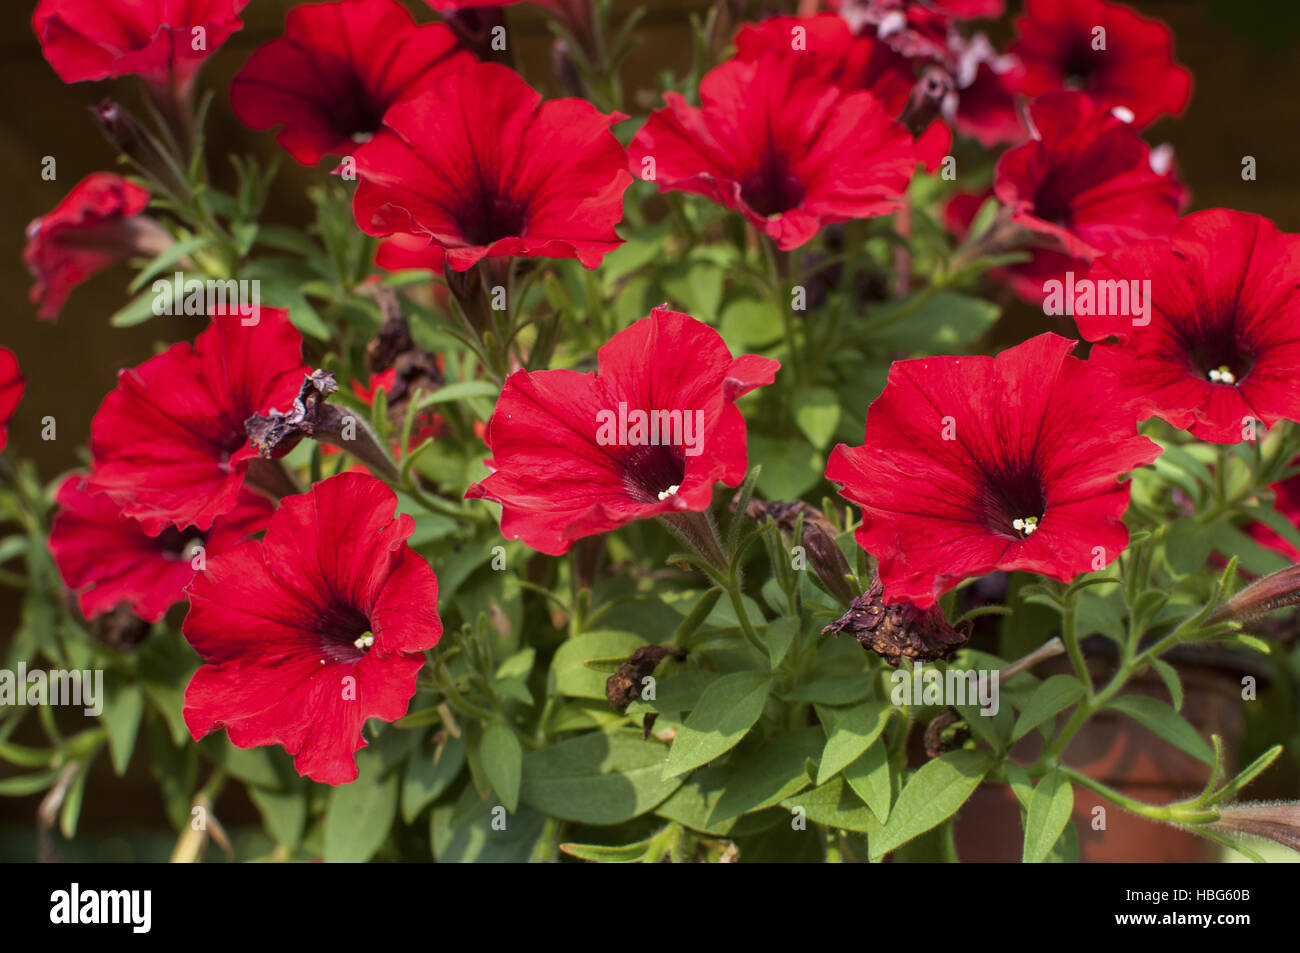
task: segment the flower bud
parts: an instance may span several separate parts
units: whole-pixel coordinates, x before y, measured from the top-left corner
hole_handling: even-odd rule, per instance
[[[1270,840],[1300,852],[1300,801],[1285,802],[1260,802],[1231,804],[1220,809],[1220,821],[1207,826],[1212,830],[1234,835],[1246,834]]]

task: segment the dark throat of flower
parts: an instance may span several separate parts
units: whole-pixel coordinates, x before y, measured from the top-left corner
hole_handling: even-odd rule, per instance
[[[741,182],[741,197],[755,212],[768,217],[779,215],[798,207],[803,200],[805,192],[802,182],[790,171],[788,158],[774,150],[766,154],[757,168]]]
[[[1046,501],[1041,478],[1031,465],[1022,465],[989,474],[985,486],[976,503],[979,514],[990,531],[1015,539],[1024,539],[1036,532],[1045,514]]]
[[[1181,345],[1192,374],[1202,380],[1228,385],[1240,384],[1250,372],[1255,363],[1254,349],[1246,342],[1241,339],[1230,321],[1225,321],[1216,326],[1198,328],[1182,340]]]
[[[502,193],[485,184],[475,191],[459,211],[457,219],[466,240],[474,246],[488,246],[501,239],[523,235],[527,225],[526,204]]]
[[[319,615],[314,624],[319,639],[323,665],[329,662],[356,662],[367,654],[373,645],[374,639],[370,621],[361,611],[351,605],[340,604],[331,606]]]
[[[641,503],[652,503],[661,502],[677,492],[683,482],[685,474],[685,461],[681,448],[669,445],[647,445],[627,448],[623,460],[623,485],[630,498]]]

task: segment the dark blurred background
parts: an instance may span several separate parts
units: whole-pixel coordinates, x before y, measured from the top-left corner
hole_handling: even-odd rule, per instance
[[[39,321],[27,296],[31,283],[21,260],[26,223],[52,209],[77,182],[92,171],[114,169],[114,157],[85,108],[109,96],[135,109],[139,101],[132,80],[64,85],[43,59],[29,22],[36,0],[5,0],[0,6],[0,203],[0,277],[8,300],[0,344],[16,352],[28,385],[10,430],[10,454],[35,460],[44,481],[80,464],[92,414],[114,383],[117,370],[147,358],[159,344],[192,336],[193,323],[158,319],[131,329],[110,328],[106,319],[126,301],[127,267],[114,268],[74,291],[56,324]],[[1139,0],[1129,5],[1172,26],[1177,58],[1194,73],[1192,104],[1182,119],[1163,119],[1147,131],[1150,143],[1171,142],[1196,209],[1220,206],[1266,214],[1285,231],[1300,232],[1300,130],[1296,97],[1300,87],[1300,3],[1295,0]],[[219,90],[209,121],[209,164],[219,187],[232,185],[226,155],[252,152],[267,159],[278,150],[271,133],[254,133],[233,120],[225,90],[250,52],[282,32],[284,17],[294,0],[252,0],[242,15],[246,25],[207,61],[199,86]],[[648,0],[648,12],[637,31],[642,41],[625,63],[624,84],[633,110],[643,111],[650,100],[635,93],[657,88],[656,79],[664,70],[679,74],[689,70],[692,45],[689,13],[707,11],[709,0]],[[114,780],[103,757],[90,776],[82,830],[135,826],[162,831],[162,807],[144,762],[148,749],[141,744],[127,778]],[[509,10],[510,42],[525,76],[551,96],[559,92],[551,77],[550,34],[540,10],[526,5]],[[285,158],[268,207],[267,220],[300,225],[311,217],[306,187],[325,181],[326,171],[304,168]],[[30,828],[38,798],[0,798],[0,844]],[[18,604],[11,590],[0,588],[0,653],[16,625]],[[1022,3],[1010,0],[1010,15],[987,30],[1000,47],[1011,37],[1010,23]],[[250,804],[218,805],[227,821],[256,820]],[[100,852],[101,858],[130,859],[132,846],[120,838]],[[42,442],[40,420],[48,414],[57,418],[58,440]],[[1240,162],[1246,154],[1257,159],[1257,181],[1243,182]],[[40,175],[42,156],[57,159],[57,181],[43,181]],[[435,16],[421,0],[403,0],[422,22]],[[782,3],[749,3],[750,11],[781,9]],[[638,0],[618,0],[618,11],[635,9]],[[0,846],[0,857],[16,855]]]

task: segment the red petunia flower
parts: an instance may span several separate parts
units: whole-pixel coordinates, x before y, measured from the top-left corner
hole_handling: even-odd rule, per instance
[[[622,195],[631,181],[623,148],[608,128],[623,115],[604,115],[580,98],[544,101],[516,72],[498,64],[473,64],[439,78],[432,90],[393,106],[385,116],[383,128],[354,154],[359,180],[352,207],[359,227],[368,234],[382,236],[398,233],[419,236],[446,250],[446,266],[461,272],[486,257],[519,256],[575,258],[591,269],[622,242],[613,228],[622,217]]]
[[[343,0],[331,3],[296,6],[287,15],[285,35],[258,49],[235,78],[231,88],[231,105],[236,116],[251,128],[263,130],[282,125],[276,140],[300,163],[313,166],[326,154],[348,155],[378,129],[389,106],[431,87],[439,75],[476,61],[470,53],[460,50],[454,33],[442,23],[417,25],[408,10],[395,0]]]
[[[298,773],[323,783],[340,784],[356,779],[355,752],[366,745],[361,728],[369,717],[391,722],[405,715],[426,650],[436,646],[443,630],[437,611],[437,581],[432,568],[407,543],[415,524],[408,513],[394,518],[397,494],[372,476],[343,473],[315,485],[309,493],[283,498],[262,541],[252,541],[210,560],[188,589],[190,608],[181,630],[204,662],[185,691],[184,717],[195,741],[224,726],[236,748],[280,744],[294,757]]]
[[[974,138],[987,148],[1024,140],[1026,131],[1016,96],[1023,74],[1023,66],[1015,56],[1000,55],[982,32],[962,44],[957,56],[954,80],[958,91],[956,108],[951,117],[955,127],[963,135]]]
[[[0,346],[0,451],[7,446],[9,423],[25,388],[25,381],[20,371],[17,359],[13,352]]]
[[[994,357],[930,357],[894,363],[885,389],[868,410],[863,447],[836,446],[825,475],[842,486],[841,494],[863,508],[863,523],[855,535],[861,547],[877,558],[888,601],[911,601],[924,610],[963,579],[999,569],[1031,571],[1064,581],[1111,563],[1128,544],[1128,531],[1122,520],[1130,489],[1116,477],[1157,458],[1160,448],[1136,432],[1136,419],[1111,373],[1068,355],[1077,342],[1045,333]]]
[[[1025,14],[1015,22],[1018,37],[1010,49],[1026,66],[1020,90],[1030,96],[1064,88],[1080,89],[1109,108],[1121,107],[1132,112],[1134,126],[1141,129],[1163,114],[1181,115],[1189,100],[1193,81],[1189,71],[1174,62],[1172,33],[1163,22],[1142,17],[1126,6],[1099,0],[1028,0]]]
[[[258,455],[245,434],[244,423],[249,416],[291,406],[307,371],[301,361],[301,337],[283,310],[262,306],[257,324],[245,326],[239,314],[215,315],[193,344],[179,343],[133,369],[121,371],[117,387],[105,398],[91,423],[91,448],[94,464],[87,489],[106,494],[120,506],[124,515],[139,520],[148,536],[158,536],[166,527],[210,529],[215,518],[235,508],[249,461]]]
[[[244,25],[238,18],[247,0],[39,0],[32,22],[44,55],[64,82],[94,81],[136,74],[149,84],[184,94],[191,86],[202,61]]]
[[[735,40],[738,60],[752,62],[769,52],[797,56],[804,60],[802,67],[811,67],[846,93],[869,91],[878,99],[891,118],[900,118],[917,83],[916,71],[911,61],[885,43],[869,35],[854,35],[844,18],[831,14],[805,17],[777,16],[742,26]],[[917,136],[917,156],[932,173],[951,148],[951,134],[942,120],[935,119]]]
[[[234,509],[215,520],[210,531],[168,529],[153,538],[145,534],[139,523],[122,515],[120,507],[105,495],[87,492],[83,475],[73,474],[62,483],[55,498],[59,508],[49,535],[49,550],[66,585],[79,596],[80,610],[91,619],[125,603],[136,616],[148,622],[158,622],[172,605],[185,600],[184,589],[195,576],[197,547],[202,547],[202,565],[210,557],[227,551],[264,528],[274,508],[269,498],[245,489]]]
[[[502,533],[546,554],[561,555],[579,538],[609,531],[639,518],[709,509],[716,481],[735,487],[746,471],[746,428],[734,399],[755,388],[772,382],[779,363],[749,354],[735,359],[715,330],[685,314],[658,307],[650,315],[615,335],[599,352],[596,374],[568,370],[518,371],[508,378],[484,437],[492,452],[490,477],[469,487],[465,497],[487,499],[502,504]]]
[[[1300,420],[1300,386],[1296,385],[1300,356],[1300,235],[1284,234],[1269,220],[1249,213],[1213,208],[1183,218],[1168,240],[1143,242],[1116,251],[1097,262],[1087,276],[1097,288],[1102,281],[1124,281],[1131,297],[1149,279],[1150,313],[1139,318],[1114,313],[1098,316],[1075,315],[1082,336],[1096,342],[1115,335],[1119,343],[1096,345],[1089,359],[1114,371],[1146,417],[1157,416],[1205,441],[1240,443],[1247,416],[1271,426],[1280,419]]]
[[[866,92],[846,93],[826,80],[812,57],[769,52],[752,61],[730,60],[705,75],[700,87],[701,108],[691,107],[679,93],[665,93],[666,108],[654,112],[628,149],[632,169],[665,191],[690,191],[741,213],[755,228],[771,237],[784,250],[809,242],[825,224],[888,214],[901,206],[901,197],[919,160],[908,131],[890,117],[876,97]]]
[[[30,292],[30,300],[39,304],[39,317],[54,321],[73,288],[135,252],[158,254],[172,241],[162,227],[141,215],[150,200],[150,192],[115,174],[99,171],[86,177],[49,213],[33,220],[27,227],[23,259],[35,282]]]
[[[1069,92],[1048,93],[1030,103],[1029,114],[1035,138],[1003,154],[996,166],[994,184],[995,195],[1011,210],[1014,222],[1057,240],[1072,257],[1091,259],[1103,252],[1134,241],[1165,237],[1175,226],[1188,194],[1171,170],[1155,171],[1151,150],[1128,125],[1082,93]]]

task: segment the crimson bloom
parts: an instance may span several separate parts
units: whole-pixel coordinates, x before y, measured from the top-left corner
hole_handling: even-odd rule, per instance
[[[276,139],[300,163],[313,166],[326,154],[349,154],[379,128],[388,107],[429,87],[440,74],[475,61],[472,55],[460,49],[454,33],[444,24],[433,23],[417,26],[410,12],[395,0],[342,0],[331,3],[296,6],[288,12],[285,35],[258,49],[235,78],[231,88],[231,106],[237,117],[251,128],[262,130],[284,125]]]
[[[885,389],[868,410],[864,446],[834,448],[825,475],[840,486],[842,495],[862,507],[863,521],[855,536],[862,548],[877,558],[888,601],[910,601],[923,610],[964,579],[999,569],[1031,571],[1064,581],[1111,563],[1128,544],[1128,531],[1122,520],[1130,489],[1116,477],[1157,458],[1160,448],[1136,432],[1136,417],[1111,373],[1068,355],[1076,343],[1050,333],[1041,335],[996,356],[922,358],[894,363]]]
[[[591,269],[622,242],[613,227],[622,218],[622,195],[630,183],[625,152],[608,127],[626,116],[602,114],[582,99],[543,100],[515,71],[497,64],[472,64],[439,78],[431,90],[392,106],[376,136],[354,153],[359,181],[352,206],[357,223],[365,233],[382,237],[397,233],[419,236],[446,250],[446,265],[463,272],[485,257],[532,256],[576,259]]]
[[[238,313],[216,315],[192,345],[182,341],[137,367],[119,372],[118,386],[105,398],[91,423],[91,449],[94,465],[87,489],[110,496],[126,516],[138,520],[147,534],[155,537],[167,527],[210,529],[215,518],[235,508],[249,462],[258,455],[245,434],[244,423],[249,416],[291,406],[307,370],[301,363],[301,337],[283,310],[262,306],[258,323],[246,326]]]
[[[1274,509],[1294,525],[1300,528],[1300,473],[1270,485],[1275,494]],[[1280,553],[1293,562],[1300,562],[1300,552],[1290,541],[1262,522],[1255,522],[1246,527],[1246,532],[1259,543]],[[1300,467],[1300,457],[1291,460],[1290,467]]]
[[[0,451],[6,447],[8,436],[8,425],[25,389],[25,381],[21,374],[16,356],[8,349],[0,347]]]
[[[40,318],[54,320],[74,288],[134,252],[158,254],[172,241],[162,227],[141,215],[150,200],[150,192],[115,174],[98,171],[86,177],[49,213],[33,220],[27,227],[23,259],[35,282],[28,297],[38,304]]]
[[[737,212],[787,250],[808,242],[825,224],[884,215],[897,209],[918,159],[909,132],[889,115],[875,96],[864,91],[848,93],[829,83],[815,63],[817,57],[768,52],[751,61],[731,60],[706,74],[700,87],[701,108],[691,107],[678,93],[665,93],[666,107],[654,112],[629,147],[630,167],[663,190],[696,193]]]
[[[136,74],[152,85],[181,92],[188,91],[203,60],[244,25],[238,18],[247,0],[39,0],[32,24],[46,58],[64,82],[94,81]]]
[[[579,538],[609,531],[636,519],[709,509],[716,481],[735,487],[746,472],[746,427],[734,399],[755,388],[772,382],[779,363],[753,354],[733,358],[721,337],[711,328],[688,315],[661,307],[613,337],[599,351],[595,374],[566,370],[518,371],[508,378],[484,437],[492,452],[490,477],[469,487],[465,497],[489,499],[502,505],[502,533],[546,554],[561,555]]]
[[[106,495],[87,492],[83,475],[75,474],[66,478],[55,495],[59,510],[53,521],[48,546],[66,586],[78,594],[80,610],[91,619],[125,603],[136,616],[148,622],[157,622],[173,604],[183,601],[185,588],[208,557],[222,553],[263,529],[274,508],[270,498],[244,489],[235,508],[215,520],[209,532],[169,529],[154,537],[145,534],[139,523],[122,515],[120,507]]]
[[[443,628],[436,609],[437,580],[429,564],[407,545],[415,523],[408,513],[394,518],[397,495],[374,477],[346,472],[315,485],[309,493],[283,498],[262,541],[250,541],[210,560],[188,589],[190,608],[181,630],[204,662],[185,691],[184,717],[195,741],[224,726],[236,748],[280,744],[294,757],[298,773],[324,783],[339,784],[356,779],[355,752],[366,744],[361,729],[368,717],[391,722],[405,715],[425,652],[438,643]]]
[[[1009,50],[1024,63],[1025,70],[1020,89],[1029,96],[1063,88],[1080,89],[1109,108],[1121,107],[1132,112],[1134,126],[1141,129],[1163,114],[1181,115],[1190,99],[1192,80],[1188,70],[1174,62],[1172,33],[1164,23],[1141,16],[1126,6],[1100,0],[1028,0],[1025,14],[1015,22],[1018,37]]]
[[[1185,217],[1167,240],[1143,242],[1117,250],[1095,264],[1089,275],[1095,286],[1102,281],[1150,282],[1150,313],[1140,319],[1113,314],[1074,317],[1083,337],[1097,342],[1113,335],[1119,342],[1094,346],[1089,359],[1115,372],[1144,416],[1157,416],[1203,440],[1222,443],[1241,442],[1246,418],[1256,418],[1270,427],[1280,419],[1300,420],[1300,386],[1296,386],[1300,357],[1300,236],[1280,232],[1272,222],[1254,214],[1213,208]]]
[[[1155,170],[1151,150],[1122,119],[1080,92],[1056,92],[1043,95],[1028,106],[1034,139],[1004,153],[995,169],[994,190],[1018,224],[1056,240],[1070,256],[1091,260],[1104,251],[1135,241],[1166,236],[1174,227],[1188,194],[1171,169]]]

